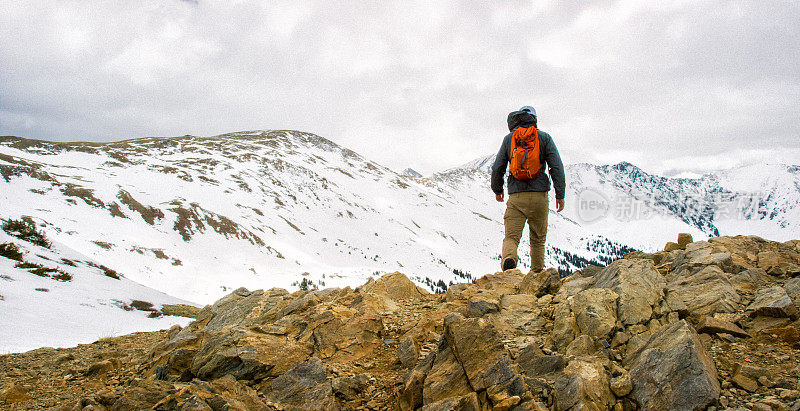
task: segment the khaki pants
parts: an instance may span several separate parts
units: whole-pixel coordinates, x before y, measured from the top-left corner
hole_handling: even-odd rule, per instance
[[[519,259],[517,251],[525,223],[528,223],[530,234],[531,256],[532,261],[531,268],[533,272],[540,271],[544,268],[544,256],[549,208],[547,192],[522,192],[508,195],[507,208],[504,215],[505,235],[502,246],[502,256],[501,263],[507,258],[513,258],[516,263]]]

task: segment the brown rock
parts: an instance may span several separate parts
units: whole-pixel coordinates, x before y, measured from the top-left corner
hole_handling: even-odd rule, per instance
[[[481,409],[476,392],[470,392],[470,393],[460,397],[445,399],[435,403],[427,404],[420,409],[423,411],[480,411]]]
[[[102,375],[114,369],[118,368],[120,364],[119,360],[113,359],[111,360],[106,360],[97,362],[93,364],[89,367],[85,373],[88,376],[97,376]]]
[[[741,374],[736,374],[731,380],[732,383],[738,387],[745,390],[749,392],[755,392],[758,388],[758,383],[754,380]]]
[[[359,288],[359,292],[376,294],[385,296],[393,300],[417,298],[430,294],[425,290],[417,286],[403,274],[399,272],[395,272],[384,275],[377,280],[370,279],[368,282]]]
[[[14,382],[5,387],[0,393],[0,401],[7,405],[28,401],[31,398],[28,394],[28,390],[24,387],[18,383]]]
[[[524,294],[532,294],[541,297],[547,294],[553,295],[557,293],[561,285],[561,281],[557,270],[550,268],[549,269],[537,272],[532,271],[525,275],[519,285],[519,293]]]
[[[667,242],[665,246],[663,251],[668,252],[682,249],[682,247],[678,244],[674,242]]]
[[[704,409],[718,401],[720,393],[717,371],[713,359],[702,345],[696,332],[684,319],[676,323],[665,325],[658,329],[640,349],[626,357],[625,365],[630,371],[633,389],[629,395],[645,410],[678,409]],[[681,372],[674,371],[679,363]]]
[[[726,273],[716,265],[708,265],[690,274],[674,277],[667,286],[668,300],[673,298],[681,300],[685,304],[687,312],[694,318],[698,318],[716,313],[733,313],[738,311],[741,297],[732,286]]]
[[[751,315],[756,316],[760,315],[779,318],[789,318],[796,319],[798,316],[798,309],[792,301],[783,287],[777,286],[759,290],[756,294],[753,301],[747,308]]]
[[[441,342],[432,367],[425,379],[423,390],[423,404],[431,404],[452,397],[460,397],[472,392],[463,368],[454,355],[444,338]]]
[[[571,305],[572,312],[575,314],[575,320],[576,324],[583,334],[593,337],[606,338],[614,328],[617,320],[617,302],[620,297],[617,293],[607,288],[592,288],[580,292],[574,296]]]
[[[617,317],[623,324],[628,325],[646,322],[650,319],[653,313],[653,309],[664,296],[665,281],[661,274],[655,269],[652,261],[644,259],[645,260],[617,260],[604,269],[596,276],[597,280],[594,288],[608,288],[614,291],[619,297],[618,302]]]
[[[630,374],[627,371],[623,370],[624,372],[620,375],[611,379],[610,385],[611,389],[615,396],[619,397],[623,397],[627,395],[632,391],[633,387]]]
[[[200,312],[203,308],[184,304],[163,304],[161,311],[164,315],[185,317],[190,318],[198,318]]]
[[[398,348],[398,358],[402,365],[407,368],[412,368],[415,366],[419,356],[419,351],[417,346],[411,338],[405,338],[401,343]]]
[[[468,378],[469,386],[476,391],[486,390],[490,393],[504,391],[510,396],[518,395],[521,397],[530,395],[523,380],[512,365],[510,358],[493,327],[482,318],[473,318],[467,319],[456,313],[451,313],[444,318],[445,336],[447,342]]]
[[[679,233],[678,236],[678,245],[680,249],[685,249],[687,245],[693,242],[693,239],[691,234],[687,233]]]
[[[519,286],[524,277],[518,269],[513,269],[506,271],[486,275],[475,280],[475,283],[479,288],[493,290],[501,297],[505,295],[514,294],[518,292]]]
[[[771,328],[763,331],[768,334],[769,334],[787,344],[796,346],[800,345],[800,332],[795,326],[788,325],[784,327]]]
[[[736,325],[727,321],[726,321],[709,316],[704,316],[698,324],[697,329],[698,333],[706,333],[713,334],[726,333],[737,337],[744,338],[750,337],[748,333]]]
[[[614,397],[610,390],[608,377],[602,364],[597,359],[578,358],[571,361],[567,366],[562,376],[556,380],[554,388],[554,403],[553,410],[562,411],[573,409],[601,410],[610,408],[615,402]]]
[[[756,381],[761,377],[766,377],[770,379],[773,378],[768,368],[748,364],[738,363],[734,365],[733,374],[734,376],[741,375]]]

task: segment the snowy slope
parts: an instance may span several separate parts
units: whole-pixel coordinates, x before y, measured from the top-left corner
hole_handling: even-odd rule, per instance
[[[281,130],[241,132],[209,137],[146,138],[115,143],[52,143],[9,137],[0,139],[0,218],[32,217],[51,238],[145,286],[200,304],[209,303],[236,287],[261,288],[280,287],[295,288],[303,278],[319,286],[355,286],[382,272],[401,271],[432,289],[441,279],[444,284],[490,273],[498,269],[504,204],[495,202],[489,188],[488,171],[494,156],[488,156],[426,178],[398,174],[324,138],[308,133]],[[568,165],[568,210],[550,214],[547,265],[570,269],[619,256],[630,248],[657,250],[681,232],[691,232],[697,239],[716,234],[754,233],[776,240],[797,237],[798,168],[767,166],[714,173],[699,179],[667,178],[651,175],[626,162],[611,166]],[[718,206],[722,200],[741,199],[753,187],[768,188],[771,195],[750,217],[725,218]],[[603,206],[603,216],[580,208],[587,198]],[[528,268],[527,239],[520,248],[522,268]]]
[[[132,309],[129,304],[135,300],[150,302],[157,310],[164,304],[177,304],[186,302],[136,283],[126,278],[115,279],[105,275],[99,264],[55,242],[50,249],[33,245],[10,236],[0,230],[0,244],[15,243],[23,254],[24,263],[59,270],[37,275],[30,269],[19,268],[21,262],[0,256],[0,345],[0,353],[19,352],[45,346],[64,347],[93,342],[100,338],[120,335],[138,331],[150,331],[164,329],[176,324],[185,325],[191,321],[187,318],[164,316],[157,318],[148,318],[149,312]]]
[[[441,279],[447,284],[498,270],[504,204],[494,202],[484,173],[462,168],[424,178],[400,175],[314,134],[290,131],[253,131],[209,137],[148,138],[108,144],[52,143],[8,137],[0,140],[0,217],[11,218],[29,216],[38,222],[49,237],[124,274],[127,278],[171,295],[205,304],[242,285],[249,288],[294,287],[304,278],[319,286],[359,285],[372,275],[399,270],[430,287]],[[571,267],[582,258],[589,259],[620,253],[621,247],[559,215],[552,214],[549,264]],[[523,245],[521,254],[524,268],[530,259]]]

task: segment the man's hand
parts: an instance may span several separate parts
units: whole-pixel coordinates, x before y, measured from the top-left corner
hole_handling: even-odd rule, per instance
[[[500,202],[504,201],[504,193],[499,193],[501,194],[496,194],[496,201]]]
[[[565,203],[564,199],[556,199],[556,206],[557,212],[561,212],[564,208],[565,207]]]

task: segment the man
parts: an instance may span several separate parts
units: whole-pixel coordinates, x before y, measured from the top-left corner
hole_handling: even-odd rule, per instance
[[[548,195],[550,188],[550,180],[545,172],[545,164],[554,185],[557,211],[561,212],[564,208],[565,176],[563,164],[555,144],[549,134],[538,130],[536,111],[532,106],[524,106],[520,110],[509,113],[507,120],[510,133],[505,136],[492,168],[491,187],[496,196],[496,200],[501,203],[504,199],[503,178],[510,160],[512,140],[515,129],[534,127],[538,136],[539,160],[541,164],[541,170],[533,179],[519,180],[509,173],[507,181],[509,195],[506,210],[504,215],[505,237],[503,241],[501,265],[503,270],[515,268],[518,262],[517,250],[525,223],[529,226],[531,247],[532,271],[541,271],[544,267],[544,248],[546,237],[549,208]]]

